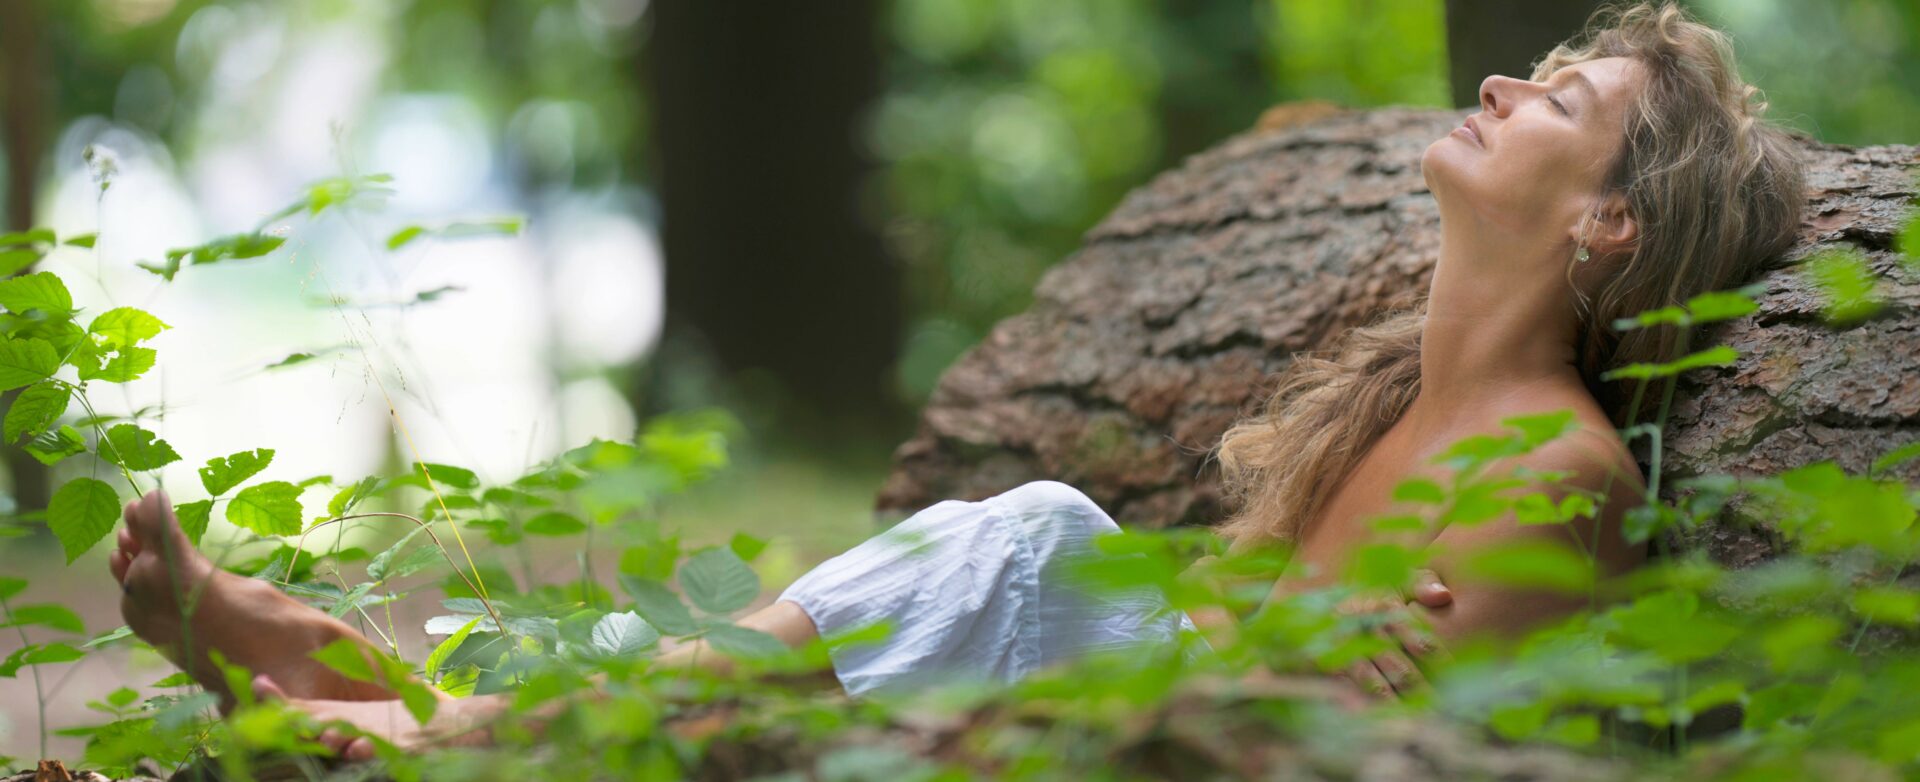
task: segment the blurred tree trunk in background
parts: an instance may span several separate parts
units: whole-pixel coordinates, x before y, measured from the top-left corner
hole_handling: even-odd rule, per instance
[[[1532,62],[1581,29],[1592,11],[1600,5],[1599,0],[1445,0],[1451,90],[1455,107],[1468,107],[1478,104],[1480,83],[1489,75],[1497,74],[1524,79],[1530,74]]]
[[[863,118],[881,89],[876,0],[733,2],[667,0],[652,5],[653,23],[641,66],[651,86],[667,290],[666,366],[648,368],[654,388],[673,384],[674,357],[696,349],[715,361],[722,379],[738,379],[745,369],[770,372],[799,415],[776,417],[782,424],[823,423],[837,430],[873,427],[875,435],[900,436],[910,423],[890,392],[889,373],[903,333],[901,274],[862,207],[861,193],[871,166],[864,156]]]
[[[39,37],[42,31],[36,12],[37,3],[26,0],[6,0],[0,3],[0,137],[6,164],[5,227],[9,232],[33,228],[35,193],[41,158],[46,148],[47,113],[42,81],[47,71]],[[21,448],[3,448],[17,510],[23,511],[45,509],[50,498],[48,469]],[[19,388],[0,395],[0,408],[9,408],[19,393]]]
[[[1154,171],[1176,165],[1186,157],[1211,147],[1224,137],[1250,126],[1272,102],[1275,90],[1263,61],[1269,41],[1255,14],[1243,4],[1184,0],[1155,5],[1156,27],[1173,40],[1162,48],[1160,59],[1165,70],[1164,83],[1157,100],[1162,139],[1160,160]]]

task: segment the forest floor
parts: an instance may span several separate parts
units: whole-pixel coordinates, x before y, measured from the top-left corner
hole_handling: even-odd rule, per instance
[[[726,542],[737,532],[767,540],[769,546],[754,563],[763,584],[757,606],[771,602],[784,587],[814,565],[865,539],[877,530],[871,510],[874,495],[884,477],[885,461],[856,465],[833,464],[788,457],[739,463],[662,505],[662,524],[682,532],[684,549]],[[20,602],[58,601],[79,613],[91,635],[120,626],[119,593],[112,588],[105,561],[110,546],[100,545],[67,567],[52,536],[0,541],[0,559],[6,573],[32,582]],[[71,664],[43,668],[48,732],[108,720],[85,705],[124,685],[155,695],[147,685],[173,672],[172,666],[155,654],[111,647]],[[40,754],[38,702],[31,673],[23,669],[16,678],[0,679],[0,755],[17,758],[9,765],[28,768]],[[408,660],[422,660],[434,641],[419,630],[427,618],[442,613],[434,577],[418,585],[400,584],[412,594],[392,605],[390,618],[375,608],[368,613],[396,629],[402,655]],[[579,538],[559,541],[538,541],[527,548],[529,568],[539,583],[557,583],[578,574]],[[46,754],[79,768],[83,739],[49,735]],[[591,565],[598,575],[616,573],[619,550],[609,547],[595,551]],[[18,637],[0,638],[0,657],[17,646]],[[517,577],[523,573],[518,559],[500,558]],[[0,767],[0,775],[17,769]]]

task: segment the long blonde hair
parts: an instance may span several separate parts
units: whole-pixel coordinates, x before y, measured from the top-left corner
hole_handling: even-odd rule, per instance
[[[1590,302],[1581,299],[1577,363],[1588,387],[1620,426],[1624,426],[1623,384],[1599,381],[1605,369],[1629,363],[1672,360],[1679,334],[1673,329],[1612,330],[1613,320],[1747,281],[1794,242],[1805,201],[1803,164],[1788,133],[1759,119],[1767,104],[1738,74],[1729,37],[1671,3],[1640,3],[1597,10],[1582,33],[1545,54],[1531,74],[1538,81],[1569,64],[1607,57],[1629,57],[1647,67],[1647,84],[1625,114],[1623,151],[1610,173],[1607,189],[1622,196],[1640,231],[1637,243]],[[1296,537],[1380,435],[1399,419],[1419,392],[1421,339],[1426,313],[1426,301],[1351,331],[1324,357],[1300,354],[1283,371],[1261,414],[1241,419],[1224,434],[1215,452],[1222,471],[1224,497],[1234,513],[1216,529],[1239,544]]]

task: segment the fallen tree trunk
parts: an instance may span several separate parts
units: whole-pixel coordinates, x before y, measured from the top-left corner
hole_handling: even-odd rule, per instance
[[[1086,236],[1086,245],[1043,277],[1030,310],[1007,319],[945,373],[920,419],[917,435],[899,447],[876,509],[904,514],[946,498],[983,498],[1033,479],[1059,479],[1079,487],[1125,525],[1207,524],[1221,519],[1217,471],[1205,456],[1231,422],[1265,398],[1269,381],[1297,351],[1327,347],[1341,333],[1425,290],[1438,255],[1439,215],[1418,166],[1424,147],[1459,124],[1463,112],[1396,109],[1345,111],[1323,104],[1288,104],[1272,110],[1259,126],[1195,157],[1136,191]],[[1740,351],[1736,366],[1690,373],[1678,390],[1665,441],[1664,475],[1768,473],[1827,458],[1858,472],[1891,448],[1920,438],[1920,269],[1901,265],[1893,241],[1912,208],[1920,147],[1845,147],[1804,139],[1810,163],[1809,205],[1797,245],[1766,273],[1760,312],[1696,336]],[[1889,305],[1880,317],[1838,332],[1821,325],[1818,292],[1792,266],[1816,251],[1845,245],[1866,253]],[[1748,564],[1774,551],[1770,536],[1728,525],[1685,540],[1730,565]],[[1907,463],[1903,477],[1920,480],[1920,464]]]

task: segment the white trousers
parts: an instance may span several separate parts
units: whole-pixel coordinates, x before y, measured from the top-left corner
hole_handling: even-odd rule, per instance
[[[1034,481],[979,502],[952,500],[937,503],[803,575],[779,596],[800,605],[826,639],[883,620],[893,628],[882,642],[831,646],[834,669],[847,694],[896,693],[961,681],[1010,683],[1051,664],[1099,651],[1178,642],[1184,632],[1204,648],[1190,617],[1169,607],[1157,588],[1094,589],[1076,580],[1068,558],[1093,551],[1091,538],[1120,529],[1108,514],[1081,492],[1057,481]]]

